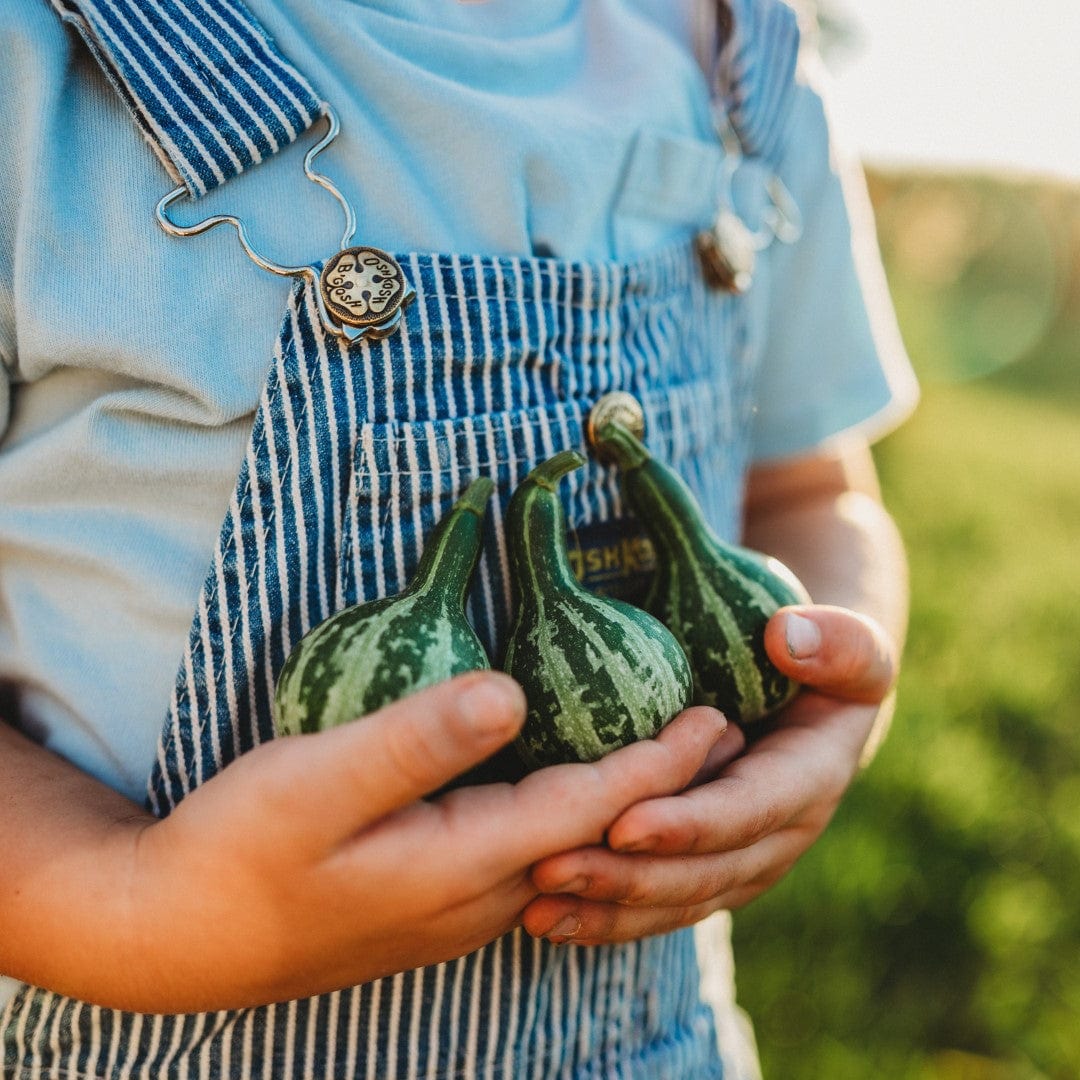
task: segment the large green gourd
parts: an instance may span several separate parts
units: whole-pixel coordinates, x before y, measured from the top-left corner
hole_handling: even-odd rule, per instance
[[[517,611],[502,667],[523,686],[528,704],[527,719],[514,747],[530,769],[569,761],[593,761],[626,744],[655,736],[688,702],[691,684],[690,667],[677,642],[658,620],[630,604],[589,594],[577,581],[567,559],[565,517],[557,490],[559,479],[585,462],[578,453],[566,450],[533,469],[514,492],[507,511],[506,534]]]
[[[769,618],[781,605],[810,603],[809,595],[793,573],[779,561],[746,548],[724,542],[709,528],[692,493],[678,474],[651,456],[645,446],[621,424],[609,423],[598,432],[595,448],[618,463],[622,490],[629,505],[655,545],[657,561],[656,576],[643,604],[671,630],[688,656],[694,675],[694,703],[715,706],[733,721],[746,725],[765,717],[791,700],[799,686],[780,672],[767,657],[764,646],[764,629]]]
[[[491,667],[483,645],[466,618],[464,606],[468,585],[481,551],[483,511],[495,485],[488,477],[475,479],[450,511],[440,521],[426,542],[417,570],[405,590],[394,596],[347,607],[311,629],[293,649],[278,678],[274,706],[276,728],[281,735],[321,730],[345,723],[377,710],[406,695],[466,671]]]

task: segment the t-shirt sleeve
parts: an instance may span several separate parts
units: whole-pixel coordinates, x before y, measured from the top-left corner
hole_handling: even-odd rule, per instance
[[[823,94],[824,77],[815,54],[800,58],[784,138],[776,159],[775,171],[798,207],[802,232],[793,244],[774,243],[770,249],[764,332],[756,389],[757,404],[751,450],[753,460],[777,459],[809,452],[845,433],[858,433],[873,441],[900,423],[915,406],[919,391],[900,335],[886,284],[864,179],[857,161],[843,154],[829,118]]]

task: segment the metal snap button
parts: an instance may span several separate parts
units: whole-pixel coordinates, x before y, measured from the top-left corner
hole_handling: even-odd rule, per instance
[[[589,411],[586,422],[586,439],[600,460],[609,460],[602,450],[597,447],[598,435],[605,425],[612,422],[618,422],[640,440],[644,440],[645,426],[645,417],[641,403],[636,397],[626,391],[612,391],[600,397]]]
[[[399,264],[391,255],[373,246],[347,247],[327,261],[320,276],[320,285],[325,306],[333,318],[344,327],[352,327],[376,337],[383,336],[396,326],[401,316],[401,310],[412,298],[412,291]]]
[[[711,230],[702,231],[696,238],[696,246],[706,284],[714,289],[736,293],[745,293],[752,284],[756,258],[755,237],[741,220],[732,212],[722,209]]]

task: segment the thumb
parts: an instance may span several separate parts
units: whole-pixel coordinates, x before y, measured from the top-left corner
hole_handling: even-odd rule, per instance
[[[276,776],[267,779],[274,788],[290,790],[283,800],[332,843],[436,790],[513,739],[525,718],[525,699],[522,690],[509,676],[493,671],[470,672],[415,693],[361,719],[321,732],[273,740],[265,749],[277,747]]]
[[[894,682],[897,665],[895,645],[885,629],[875,619],[845,608],[822,605],[783,608],[774,614],[765,630],[765,648],[772,662],[789,677],[824,693],[852,701],[875,704],[883,700]]]

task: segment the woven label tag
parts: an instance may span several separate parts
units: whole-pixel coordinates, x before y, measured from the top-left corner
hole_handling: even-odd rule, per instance
[[[641,603],[651,583],[656,564],[655,550],[651,542],[635,521],[625,519],[598,523],[567,531],[567,545],[570,565],[575,575],[587,589],[599,595],[614,597],[632,603]]]

